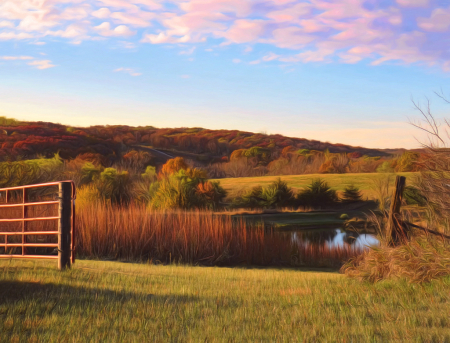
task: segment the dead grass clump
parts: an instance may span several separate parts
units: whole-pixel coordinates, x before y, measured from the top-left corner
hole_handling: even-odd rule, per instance
[[[385,279],[402,278],[414,283],[428,282],[445,276],[450,275],[450,245],[446,242],[440,239],[436,239],[422,234],[403,245],[396,247],[389,247],[385,245],[378,247],[372,247],[360,255],[352,259],[341,268],[341,271],[350,277],[374,283]]]

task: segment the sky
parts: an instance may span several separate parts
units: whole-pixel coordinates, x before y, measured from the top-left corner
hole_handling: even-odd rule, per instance
[[[410,123],[418,123],[421,117],[412,101],[425,105],[429,99],[433,114],[438,118],[446,118],[450,105],[434,94],[439,91],[450,96],[450,0],[309,0],[0,0],[0,115],[30,121],[50,121],[74,126],[115,125],[170,127],[202,127],[212,129],[229,129],[276,134],[375,148],[416,148],[428,138]]]

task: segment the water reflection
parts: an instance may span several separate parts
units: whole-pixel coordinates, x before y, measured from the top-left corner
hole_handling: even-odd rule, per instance
[[[351,246],[355,248],[363,248],[369,246],[375,246],[379,244],[378,240],[374,235],[365,233],[359,233],[352,231],[346,231],[339,228],[337,229],[309,230],[304,230],[285,232],[280,232],[280,234],[285,236],[286,238],[291,239],[293,243],[306,246],[311,245],[315,245],[319,246],[326,245],[329,247],[336,247]]]

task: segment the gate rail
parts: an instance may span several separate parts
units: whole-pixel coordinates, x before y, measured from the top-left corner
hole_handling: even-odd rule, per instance
[[[23,258],[46,259],[58,259],[58,269],[65,269],[75,262],[75,197],[76,199],[75,185],[73,181],[62,181],[58,182],[54,182],[14,187],[4,188],[0,189],[0,194],[6,192],[6,203],[0,204],[0,208],[15,208],[22,207],[22,218],[0,219],[0,247],[5,247],[5,254],[0,254],[0,258]],[[58,200],[51,201],[27,202],[27,190],[33,188],[49,187],[50,186],[59,186]],[[28,211],[28,207],[42,205],[55,205],[58,204],[58,216],[38,217],[27,217]],[[27,231],[27,223],[34,221],[51,221],[58,220],[58,231]],[[26,235],[58,235],[58,243],[27,243]],[[58,255],[27,255],[27,247],[54,247],[58,250]],[[2,223],[10,223],[12,222],[22,222],[22,231],[16,232],[6,232],[2,230]],[[11,191],[16,191],[23,190],[22,203],[8,203],[11,199]],[[7,247],[20,247],[22,250],[22,254],[7,254]],[[22,236],[22,243],[8,243],[8,236]],[[1,243],[2,235],[5,242]]]

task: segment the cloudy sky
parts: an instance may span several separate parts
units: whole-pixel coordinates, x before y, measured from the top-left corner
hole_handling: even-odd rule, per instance
[[[424,103],[426,96],[431,100],[432,109],[437,117],[445,117],[450,107],[433,94],[436,90],[450,95],[450,0],[192,0],[0,0],[0,115],[27,120],[51,121],[80,126],[103,124],[152,125],[158,127],[200,127],[274,133],[340,143],[382,148],[417,147],[424,137],[407,122],[420,118],[410,99]]]

